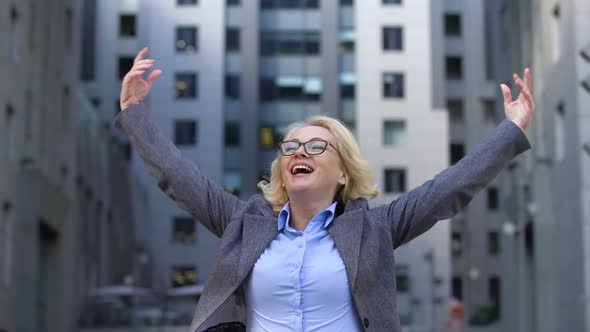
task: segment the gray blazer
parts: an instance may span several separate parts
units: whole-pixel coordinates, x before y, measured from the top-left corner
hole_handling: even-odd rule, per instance
[[[366,331],[401,331],[396,304],[396,283],[394,265],[394,249],[428,230],[439,220],[450,218],[467,205],[474,195],[483,188],[516,156],[531,147],[526,136],[512,121],[504,120],[490,137],[485,140],[454,166],[448,168],[429,181],[387,204],[371,209],[365,199],[355,200],[338,209],[337,216],[327,229],[345,265],[350,287],[356,310]],[[255,195],[245,202],[225,192],[221,187],[206,178],[195,164],[184,158],[171,141],[160,132],[144,105],[134,105],[121,112],[115,120],[115,126],[125,132],[163,191],[183,209],[187,211],[221,240],[219,251],[196,310],[191,331],[243,331],[246,323],[242,283],[263,251],[278,234],[276,214],[261,195]]]

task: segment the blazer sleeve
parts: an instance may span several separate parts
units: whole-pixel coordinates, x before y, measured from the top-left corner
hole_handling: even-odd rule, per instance
[[[121,129],[128,137],[150,172],[155,178],[161,190],[176,202],[177,206],[187,211],[201,223],[218,237],[222,236],[225,229],[231,218],[232,214],[245,206],[245,202],[226,192],[218,185],[204,176],[195,164],[182,156],[180,151],[168,138],[164,136],[150,117],[148,109],[142,103],[128,107],[118,114],[114,121],[115,127]]]
[[[402,195],[390,203],[375,207],[369,211],[388,226],[391,232],[395,248],[409,241],[428,230],[439,220],[446,219],[452,217],[470,202],[474,195],[487,186],[497,175],[514,157],[530,148],[530,143],[521,129],[510,120],[504,120],[495,130],[492,135],[477,145],[475,149],[456,164],[443,171],[422,185]]]

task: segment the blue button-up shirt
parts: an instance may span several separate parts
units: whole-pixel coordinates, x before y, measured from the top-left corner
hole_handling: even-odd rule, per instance
[[[314,216],[303,232],[295,230],[289,225],[290,215],[289,203],[287,203],[279,214],[278,221],[279,233],[258,259],[246,281],[247,331],[269,331],[273,332],[288,331],[361,331],[360,321],[353,304],[346,272],[344,264],[326,228],[334,218],[336,203]]]

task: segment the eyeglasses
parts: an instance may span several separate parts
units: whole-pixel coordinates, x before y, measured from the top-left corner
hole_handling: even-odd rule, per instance
[[[296,140],[290,140],[279,143],[279,149],[280,153],[284,156],[293,156],[302,144],[305,152],[310,155],[318,155],[323,153],[326,149],[328,145],[332,146],[338,153],[338,150],[332,144],[325,140],[321,139],[313,139],[309,141],[305,142],[301,142],[295,139]]]

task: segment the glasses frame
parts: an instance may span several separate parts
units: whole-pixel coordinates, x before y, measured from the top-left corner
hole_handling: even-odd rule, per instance
[[[332,146],[333,149],[338,153],[339,153],[338,149],[331,143],[328,141],[324,139],[319,138],[315,138],[308,141],[304,142],[299,141],[298,139],[294,139],[280,142],[277,147],[281,155],[286,156],[294,156],[301,146],[303,146],[304,151],[309,155],[320,155],[324,153],[327,149],[328,146]],[[307,144],[315,141],[320,141],[326,143],[325,148],[319,153],[310,153],[307,149]],[[293,142],[298,144],[297,148],[296,148],[292,154],[287,154],[283,153],[283,149],[281,147],[284,143],[288,143],[289,142]]]

